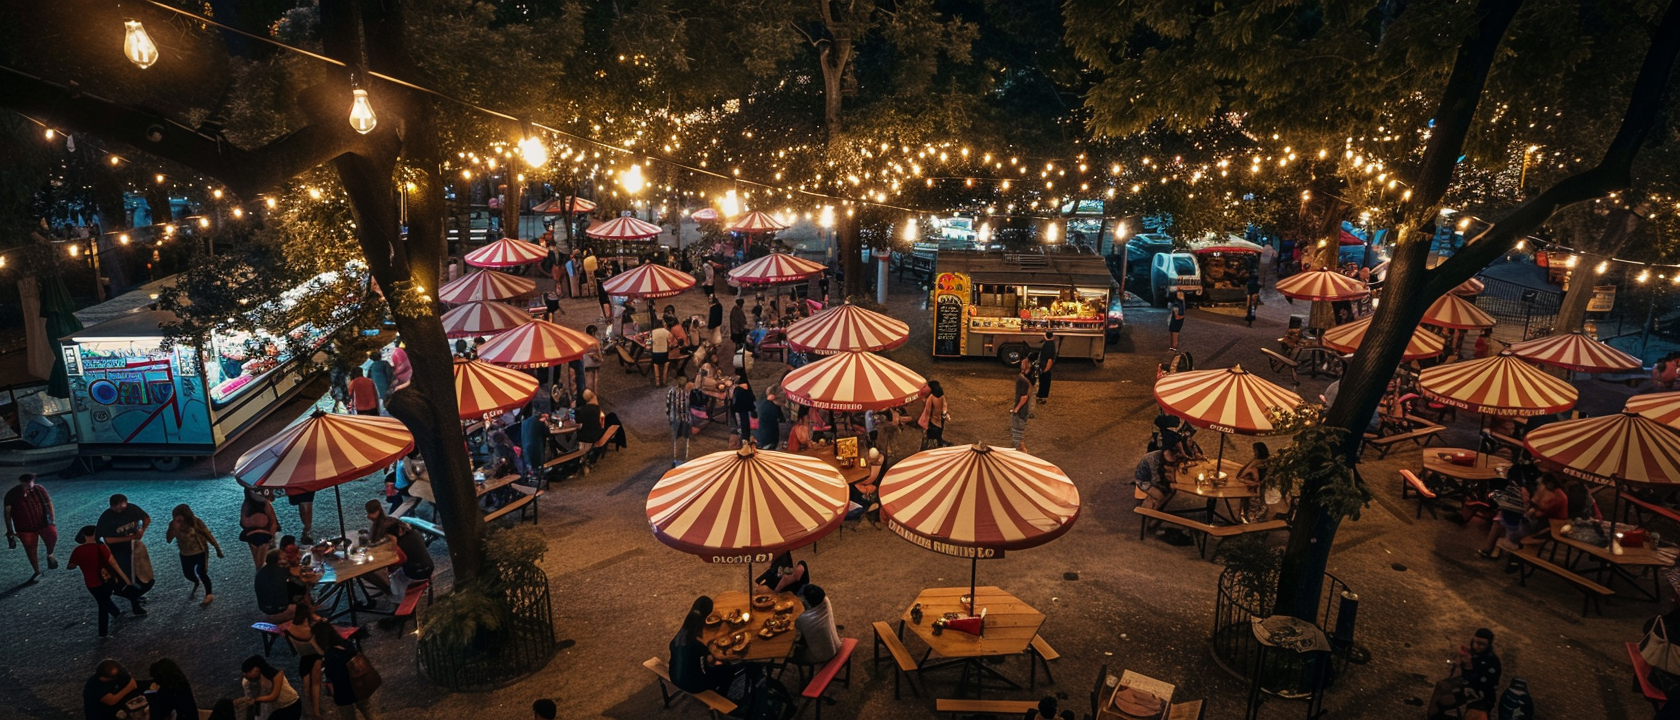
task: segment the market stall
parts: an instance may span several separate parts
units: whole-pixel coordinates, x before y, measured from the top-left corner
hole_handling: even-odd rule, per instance
[[[1261,246],[1235,236],[1217,238],[1211,237],[1193,245],[1191,251],[1201,273],[1201,304],[1240,304],[1246,302],[1248,279],[1259,272],[1259,261]]]
[[[935,276],[933,308],[934,341],[932,350],[935,357],[989,356],[1012,364],[1043,343],[1045,331],[1055,331],[1061,359],[1085,357],[1100,362],[1105,356],[1106,334],[1118,326],[1117,287],[1101,256],[1066,253],[1026,253],[944,251],[940,257],[940,272]]]

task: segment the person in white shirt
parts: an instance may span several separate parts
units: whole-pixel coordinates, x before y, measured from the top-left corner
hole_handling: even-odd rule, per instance
[[[806,608],[795,620],[796,640],[790,663],[806,665],[818,665],[827,662],[837,654],[841,645],[833,614],[832,606],[823,590],[815,585],[807,584],[799,591]]]
[[[657,324],[651,332],[649,339],[649,348],[651,352],[651,360],[655,386],[662,386],[666,385],[666,373],[669,360],[669,355],[671,336],[670,327],[675,324],[673,320],[667,319],[661,324]]]

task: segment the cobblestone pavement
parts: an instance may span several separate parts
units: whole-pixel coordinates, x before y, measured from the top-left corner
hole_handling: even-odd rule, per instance
[[[1081,489],[1085,512],[1071,532],[1049,545],[981,564],[980,580],[1004,587],[1047,614],[1042,634],[1061,654],[1051,691],[1081,709],[1099,669],[1137,671],[1177,685],[1180,698],[1207,698],[1207,718],[1240,717],[1247,687],[1214,664],[1208,649],[1220,566],[1152,538],[1140,542],[1129,479],[1155,413],[1150,391],[1155,365],[1166,357],[1165,319],[1160,310],[1135,309],[1126,336],[1102,364],[1069,359],[1058,365],[1054,397],[1028,426],[1028,447],[1066,470]],[[1396,470],[1419,463],[1416,451],[1400,450],[1363,468],[1378,498],[1359,520],[1343,525],[1329,568],[1362,598],[1357,636],[1370,657],[1335,684],[1325,701],[1334,718],[1416,717],[1447,656],[1480,625],[1494,629],[1507,676],[1527,677],[1542,714],[1554,717],[1637,717],[1649,711],[1633,692],[1623,648],[1658,605],[1617,598],[1606,603],[1604,617],[1580,618],[1578,594],[1551,578],[1537,577],[1525,588],[1473,553],[1485,529],[1414,516],[1415,506],[1400,500]],[[375,629],[365,646],[387,681],[377,700],[386,718],[525,718],[535,697],[558,698],[565,717],[699,717],[692,701],[663,712],[654,680],[639,663],[664,652],[692,597],[745,585],[742,568],[708,565],[657,543],[646,530],[644,495],[670,463],[661,393],[610,364],[600,372],[607,406],[628,423],[630,448],[608,455],[593,474],[559,483],[541,502],[556,623],[564,648],[537,674],[491,694],[445,694],[418,677],[411,635]],[[163,523],[175,503],[190,502],[225,543],[228,557],[210,561],[219,599],[206,610],[191,602],[160,523],[148,535],[158,570],[149,617],[118,619],[113,639],[96,640],[92,604],[75,573],[58,570],[32,586],[21,550],[0,553],[0,612],[8,619],[0,672],[1,717],[52,719],[78,716],[81,684],[101,657],[116,657],[138,673],[159,656],[180,660],[203,702],[237,692],[238,661],[259,650],[249,554],[236,540],[238,486],[201,463],[175,474],[115,469],[72,480],[45,479],[57,502],[64,559],[77,526],[93,523],[111,492],[123,492]],[[928,676],[922,696],[893,700],[891,673],[867,663],[871,621],[894,619],[921,588],[963,584],[967,563],[928,552],[867,526],[798,553],[833,600],[844,635],[861,639],[852,688],[835,688],[828,717],[934,718],[934,698],[956,693],[950,673]],[[894,314],[912,323],[912,341],[889,356],[945,384],[953,417],[947,439],[1007,444],[1011,371],[993,360],[932,361],[924,299],[907,284],[891,297]],[[1235,317],[1201,309],[1190,314],[1183,340],[1204,369],[1240,362],[1269,377],[1259,348],[1281,334],[1289,314],[1307,311],[1273,298],[1251,330]],[[1597,414],[1617,408],[1626,389],[1583,379],[1583,409]],[[347,508],[375,495],[380,489],[366,480],[343,486]],[[588,301],[568,301],[566,323],[580,327],[596,314]],[[714,425],[695,441],[696,454],[724,449],[726,439]],[[1451,428],[1448,445],[1473,444],[1474,417]],[[1273,700],[1262,717],[1297,717],[1303,705]],[[757,388],[781,374],[779,363],[761,362],[754,373]],[[333,525],[331,497],[323,494],[317,525]],[[1024,678],[1026,661],[1014,657],[998,669]],[[698,293],[675,300],[684,313],[702,308]],[[278,509],[288,533],[300,527],[290,507]],[[448,579],[447,561],[439,544],[440,578]],[[989,697],[1031,699],[1023,690]],[[1323,383],[1306,382],[1302,394],[1319,392]],[[273,433],[283,417],[258,432]]]

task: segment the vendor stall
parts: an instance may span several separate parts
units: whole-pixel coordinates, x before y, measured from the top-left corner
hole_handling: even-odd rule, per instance
[[[1104,360],[1107,331],[1119,329],[1119,310],[1110,301],[1119,297],[1117,287],[1101,256],[1069,253],[1026,253],[943,251],[935,281],[932,307],[934,331],[933,354],[938,357],[990,356],[1012,364],[1043,343],[1045,331],[1054,331],[1059,343],[1059,357]]]
[[[1247,297],[1247,284],[1249,277],[1258,273],[1261,246],[1233,236],[1218,242],[1209,242],[1193,247],[1192,252],[1199,267],[1201,279],[1201,303],[1206,304],[1245,304]]]

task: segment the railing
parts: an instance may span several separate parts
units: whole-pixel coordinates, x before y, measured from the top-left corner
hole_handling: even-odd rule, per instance
[[[419,667],[432,681],[449,691],[486,691],[504,687],[537,671],[547,664],[557,650],[547,576],[540,569],[530,567],[516,571],[506,579],[508,588],[502,609],[505,613],[495,629],[482,630],[474,641],[465,647],[452,646],[442,642],[430,641],[423,633],[417,648]]]
[[[1213,659],[1223,669],[1240,679],[1249,680],[1258,670],[1262,679],[1262,690],[1280,697],[1298,699],[1308,697],[1312,687],[1311,667],[1299,654],[1278,652],[1268,653],[1266,667],[1258,668],[1258,642],[1252,630],[1251,620],[1273,614],[1278,569],[1274,567],[1259,577],[1250,578],[1247,571],[1229,566],[1219,577],[1214,630],[1211,638]],[[1340,623],[1347,586],[1335,576],[1325,573],[1316,625],[1331,636]],[[1326,675],[1325,686],[1329,686],[1346,670],[1353,638],[1332,638],[1331,667]]]
[[[1551,290],[1532,288],[1500,279],[1482,277],[1486,289],[1474,299],[1477,306],[1495,317],[1500,323],[1500,328],[1520,331],[1512,333],[1512,342],[1520,341],[1547,334],[1556,321],[1563,294]]]

